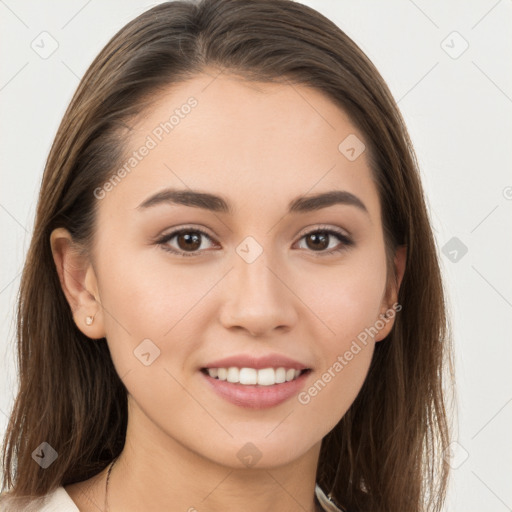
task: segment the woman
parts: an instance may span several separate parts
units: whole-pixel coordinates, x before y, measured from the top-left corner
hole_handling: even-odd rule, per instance
[[[442,379],[452,376],[451,346],[436,250],[412,145],[397,107],[384,81],[367,57],[338,27],[314,10],[289,0],[204,0],[198,3],[167,2],[150,9],[121,29],[103,49],[84,76],[60,126],[45,168],[32,240],[22,277],[18,316],[20,390],[9,422],[4,451],[5,506],[15,510],[129,511],[136,510],[286,510],[407,511],[440,510],[445,496],[449,466],[442,456],[450,441]]]

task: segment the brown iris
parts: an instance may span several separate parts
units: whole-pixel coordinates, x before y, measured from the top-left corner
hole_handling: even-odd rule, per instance
[[[201,235],[196,232],[188,232],[186,233],[182,233],[177,235],[177,239],[178,245],[181,249],[187,251],[191,251],[195,250],[199,248],[201,244]]]
[[[312,234],[307,235],[306,240],[308,247],[316,250],[320,249],[324,249],[328,247],[329,234],[323,232],[310,233]],[[313,241],[313,245],[309,245],[309,241]]]

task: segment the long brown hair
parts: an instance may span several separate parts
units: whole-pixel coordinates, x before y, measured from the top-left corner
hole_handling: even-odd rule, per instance
[[[326,94],[335,104],[342,108],[365,137],[373,177],[379,193],[390,279],[395,277],[392,257],[398,245],[407,245],[407,264],[397,300],[403,306],[388,337],[376,345],[368,376],[352,406],[332,431],[323,439],[316,481],[334,500],[351,511],[386,512],[440,510],[446,495],[449,465],[443,455],[449,444],[450,432],[447,410],[447,389],[453,390],[453,369],[451,337],[435,241],[432,233],[415,155],[403,120],[390,91],[371,61],[339,27],[311,8],[289,0],[206,0],[198,2],[170,1],[150,9],[120,29],[88,68],[65,114],[48,157],[41,187],[33,235],[22,275],[17,314],[17,342],[20,385],[6,433],[3,455],[3,485],[13,497],[45,495],[56,487],[88,479],[105,468],[123,448],[127,422],[127,392],[112,363],[106,340],[91,341],[76,326],[62,290],[50,248],[50,233],[59,226],[68,229],[76,242],[90,249],[94,236],[97,201],[92,191],[106,181],[123,159],[130,122],[148,106],[159,91],[211,69],[239,75],[249,80],[308,85]],[[44,441],[57,451],[58,459],[44,471],[32,458],[32,452]]]

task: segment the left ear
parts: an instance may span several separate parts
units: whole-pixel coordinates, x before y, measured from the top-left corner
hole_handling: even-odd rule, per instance
[[[396,280],[390,279],[387,286],[386,294],[382,303],[381,312],[379,316],[379,325],[384,324],[384,325],[379,331],[375,338],[375,342],[385,339],[391,331],[394,324],[394,320],[396,316],[396,312],[400,310],[402,306],[398,304],[398,293],[404,275],[407,257],[407,246],[403,245],[397,248],[394,260]]]

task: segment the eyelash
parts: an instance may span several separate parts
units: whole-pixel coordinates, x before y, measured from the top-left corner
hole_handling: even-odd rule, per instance
[[[198,251],[194,252],[186,252],[173,249],[169,247],[168,242],[175,237],[184,233],[198,233],[211,240],[213,238],[204,231],[198,228],[181,228],[165,235],[155,242],[163,248],[163,249],[173,254],[186,257],[195,256],[199,256],[202,252]],[[341,244],[339,248],[326,251],[310,251],[310,252],[319,254],[314,255],[319,257],[342,252],[354,245],[354,242],[348,237],[339,231],[329,228],[319,228],[303,234],[299,240],[301,240],[310,235],[320,233],[331,235],[333,235],[340,240]]]

